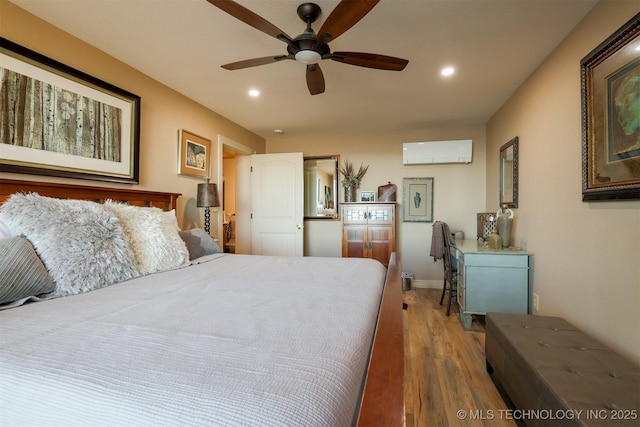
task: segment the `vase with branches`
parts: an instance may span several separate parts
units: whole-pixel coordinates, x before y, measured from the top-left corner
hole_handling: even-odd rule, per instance
[[[369,166],[364,166],[361,164],[357,172],[356,172],[352,163],[345,159],[344,164],[339,167],[339,171],[344,177],[341,183],[343,188],[345,188],[345,202],[355,202],[355,189],[359,187],[362,180],[367,171]]]

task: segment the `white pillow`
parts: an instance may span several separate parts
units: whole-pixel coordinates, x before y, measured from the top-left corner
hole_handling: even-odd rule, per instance
[[[116,215],[124,230],[134,254],[139,271],[143,275],[167,270],[181,266],[189,262],[189,253],[185,244],[178,234],[177,222],[174,214],[173,219],[165,212],[157,208],[136,207],[111,201],[107,201],[104,206]]]
[[[24,235],[33,245],[56,284],[55,296],[78,294],[107,286],[130,279],[139,275],[133,253],[116,215],[98,203],[80,200],[63,200],[41,196],[36,193],[23,194],[17,193],[10,196],[0,208],[0,220],[6,223],[15,235]]]

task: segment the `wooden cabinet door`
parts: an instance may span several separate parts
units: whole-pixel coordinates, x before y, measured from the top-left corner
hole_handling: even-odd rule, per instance
[[[356,257],[363,258],[367,257],[367,226],[350,225],[343,228],[342,253],[342,257]]]
[[[344,205],[342,215],[344,225],[348,225],[367,224],[368,220],[368,205]]]
[[[393,243],[394,239],[393,234],[393,227],[389,226],[372,226],[370,225],[367,230],[367,242],[366,244],[368,257],[375,259],[387,266],[390,256],[393,251]]]
[[[367,210],[368,225],[394,225],[394,205],[370,205]]]

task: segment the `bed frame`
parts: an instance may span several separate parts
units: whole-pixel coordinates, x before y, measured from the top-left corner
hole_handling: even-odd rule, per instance
[[[358,426],[405,426],[404,388],[404,350],[402,314],[401,261],[398,253],[393,253],[390,259],[367,373],[358,419]],[[43,196],[60,198],[90,200],[101,203],[109,199],[137,206],[157,207],[167,211],[176,208],[177,198],[182,194],[174,193],[100,187],[9,179],[0,178],[0,205],[12,194],[18,192],[36,192]]]

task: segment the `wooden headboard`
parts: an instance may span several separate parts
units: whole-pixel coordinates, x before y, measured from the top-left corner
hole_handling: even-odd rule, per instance
[[[16,180],[0,178],[0,205],[12,194],[20,192],[26,193],[35,192],[43,196],[59,198],[89,200],[101,203],[108,199],[120,202],[125,202],[133,206],[150,207],[156,207],[168,211],[176,208],[177,198],[182,194],[174,193],[149,191],[88,186],[34,181]]]

